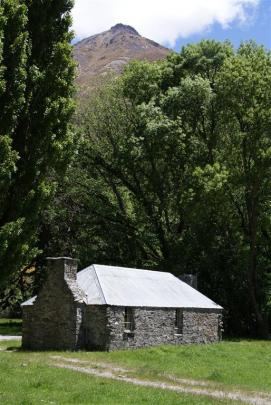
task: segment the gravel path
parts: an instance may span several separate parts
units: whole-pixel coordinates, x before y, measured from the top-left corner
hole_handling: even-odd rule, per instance
[[[271,394],[263,392],[247,392],[238,390],[229,390],[224,388],[212,387],[212,382],[205,382],[189,379],[179,379],[168,376],[171,381],[174,381],[174,385],[169,382],[161,381],[155,381],[141,380],[140,378],[127,376],[124,371],[134,371],[132,370],[125,370],[106,363],[92,363],[88,362],[89,367],[86,366],[86,362],[78,359],[70,359],[59,356],[50,356],[53,361],[52,365],[56,367],[69,369],[74,371],[88,374],[94,376],[127,382],[139,386],[143,386],[169,390],[177,392],[210,397],[223,400],[239,401],[251,405],[271,405]],[[85,367],[83,367],[75,364],[77,363],[81,365],[84,363]],[[168,377],[165,374],[164,377]]]
[[[0,335],[0,341],[11,340],[21,340],[21,336],[12,336],[4,335]]]

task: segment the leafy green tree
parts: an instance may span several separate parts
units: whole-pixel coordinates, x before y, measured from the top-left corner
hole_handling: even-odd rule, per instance
[[[81,146],[74,160],[62,189],[50,210],[44,223],[44,241],[52,240],[47,246],[47,253],[62,252],[78,256],[82,265],[98,262],[155,268],[173,272],[177,275],[186,272],[198,274],[200,289],[225,307],[225,320],[228,333],[264,336],[268,334],[270,307],[270,152],[270,54],[254,44],[243,44],[236,53],[228,42],[203,41],[198,44],[185,47],[179,54],[172,54],[166,61],[153,64],[138,62],[131,64],[120,79],[96,94],[78,121],[80,126]]]
[[[72,151],[73,135],[71,131],[70,122],[74,107],[72,99],[74,74],[75,70],[72,58],[70,42],[72,34],[69,30],[71,22],[70,11],[73,3],[69,0],[49,0],[45,2],[41,0],[2,0],[0,8],[0,200],[0,278],[4,279],[10,274],[19,270],[30,262],[37,253],[37,233],[41,212],[47,205],[55,189],[57,177],[64,169]]]
[[[218,90],[223,109],[223,120],[228,132],[224,138],[224,147],[221,156],[229,174],[228,193],[231,200],[234,214],[239,221],[238,228],[242,234],[242,243],[244,247],[244,262],[249,295],[249,302],[259,335],[264,336],[268,335],[266,303],[271,292],[265,291],[265,285],[270,274],[270,238],[271,212],[270,208],[271,188],[271,55],[262,48],[253,43],[248,43],[241,46],[237,53],[226,61],[220,73],[218,84]]]
[[[212,103],[212,91],[208,79],[198,76],[191,78],[185,73],[174,86],[164,89],[166,81],[172,83],[170,76],[175,77],[171,60],[161,64],[133,63],[126,71],[119,84],[100,92],[84,114],[82,129],[84,136],[83,146],[69,176],[72,193],[68,192],[69,200],[64,195],[59,199],[75,210],[82,221],[84,231],[70,232],[79,238],[85,236],[85,241],[77,244],[73,237],[70,246],[66,246],[66,254],[76,250],[84,262],[95,259],[123,264],[165,268],[179,274],[184,268],[183,252],[184,237],[186,233],[197,202],[194,189],[196,185],[195,170],[199,163],[208,161],[208,150],[199,129],[195,124]],[[69,213],[63,223],[69,230],[73,229],[74,221],[69,222],[72,217]],[[99,254],[92,252],[88,238],[94,240]],[[81,253],[87,243],[89,255]],[[225,44],[220,46],[228,52],[229,45]],[[68,237],[69,232],[61,232]]]

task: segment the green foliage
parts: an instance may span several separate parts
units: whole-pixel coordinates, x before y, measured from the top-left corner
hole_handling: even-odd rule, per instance
[[[266,321],[265,294],[265,273],[270,274],[270,266],[267,262],[263,264],[265,255],[271,253],[265,241],[270,238],[268,225],[271,215],[270,207],[271,171],[271,161],[270,157],[271,143],[270,134],[271,122],[271,55],[262,48],[253,43],[249,43],[241,46],[236,55],[228,59],[221,70],[218,82],[218,94],[223,104],[223,111],[221,115],[222,122],[227,128],[228,132],[224,138],[225,146],[220,158],[226,166],[229,173],[229,193],[235,208],[235,213],[239,221],[239,226],[243,236],[242,244],[247,247],[248,252],[246,256],[247,277],[249,290],[250,304],[253,310],[257,325],[260,334],[268,336]]]
[[[186,272],[198,274],[200,289],[224,307],[227,333],[267,336],[270,323],[270,235],[271,230],[270,179],[270,117],[271,85],[270,54],[253,43],[243,44],[236,52],[228,42],[203,41],[198,44],[184,47],[180,53],[170,55],[166,61],[153,64],[138,62],[129,65],[120,79],[106,85],[93,95],[88,106],[78,117],[81,144],[63,186],[45,219],[43,236],[47,244],[47,254],[66,254],[79,257],[82,266],[94,262],[162,269],[179,275]]]
[[[143,102],[147,102],[151,100],[151,98],[159,94],[159,85],[161,81],[161,76],[159,66],[158,64],[152,64],[145,62],[134,61],[125,69],[125,73],[122,79],[122,84],[123,92],[124,96],[129,98],[134,103],[139,104]]]
[[[55,190],[58,177],[63,171],[72,154],[73,136],[69,122],[75,106],[72,100],[73,91],[74,65],[72,58],[70,42],[72,34],[69,30],[71,22],[70,11],[73,4],[72,1],[56,1],[2,0],[0,8],[0,247],[0,279],[5,279],[9,275],[28,265],[37,254],[37,233],[41,212],[47,205]]]

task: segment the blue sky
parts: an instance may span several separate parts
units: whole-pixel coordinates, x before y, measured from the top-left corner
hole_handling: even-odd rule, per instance
[[[178,51],[185,44],[198,41],[205,38],[220,40],[229,39],[235,47],[239,46],[240,42],[252,39],[271,50],[271,0],[139,0],[84,0],[75,0],[75,6],[73,10],[73,27],[77,40],[90,36],[109,29],[113,25],[120,23],[131,25],[142,35]]]
[[[178,51],[184,45],[188,43],[200,41],[202,39],[215,39],[221,41],[228,39],[233,43],[235,47],[239,46],[241,42],[253,39],[259,44],[264,45],[267,49],[271,49],[271,0],[262,0],[257,8],[249,11],[251,14],[245,23],[241,23],[237,21],[233,22],[229,27],[223,29],[220,24],[216,23],[208,29],[196,34],[188,36],[187,38],[178,38],[174,47],[174,49]]]

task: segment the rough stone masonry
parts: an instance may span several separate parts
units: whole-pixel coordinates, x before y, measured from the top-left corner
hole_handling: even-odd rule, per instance
[[[23,320],[22,347],[26,349],[39,350],[76,350],[80,349],[93,350],[110,350],[145,347],[164,344],[212,343],[217,342],[221,339],[222,313],[222,308],[192,288],[168,273],[94,265],[77,273],[77,261],[69,258],[49,258],[47,279],[39,295],[22,304]],[[190,300],[195,307],[189,307]],[[186,296],[186,301],[181,295]]]

